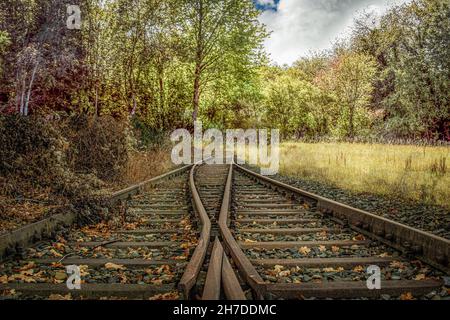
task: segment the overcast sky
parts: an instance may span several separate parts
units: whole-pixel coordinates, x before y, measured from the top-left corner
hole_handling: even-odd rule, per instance
[[[355,18],[364,11],[374,11],[382,13],[393,4],[405,3],[409,0],[254,0],[258,8],[263,10],[260,19],[272,33],[270,38],[265,42],[265,46],[274,62],[280,64],[291,64],[300,57],[308,55],[312,51],[327,49],[331,47],[334,39],[347,36]]]

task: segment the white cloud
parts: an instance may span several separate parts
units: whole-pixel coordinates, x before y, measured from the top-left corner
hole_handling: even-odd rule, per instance
[[[332,43],[336,38],[348,35],[354,20],[362,10],[373,11],[380,13],[384,12],[390,5],[405,2],[409,0],[287,0],[282,0],[279,4],[278,11],[266,11],[262,13],[260,19],[272,33],[271,37],[264,43],[267,50],[271,55],[272,60],[279,64],[291,64],[301,56],[305,56],[312,51],[323,50],[331,47]],[[260,2],[273,2],[273,0],[257,0]]]

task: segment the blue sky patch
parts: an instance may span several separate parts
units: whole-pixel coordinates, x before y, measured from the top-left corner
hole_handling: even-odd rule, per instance
[[[253,0],[254,3],[257,9],[264,11],[269,10],[273,11],[277,11],[278,5],[280,1],[281,0]]]

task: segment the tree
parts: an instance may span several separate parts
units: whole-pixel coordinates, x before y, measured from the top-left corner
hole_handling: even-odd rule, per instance
[[[340,114],[341,118],[345,119],[347,124],[345,129],[347,137],[353,138],[356,132],[355,125],[356,118],[360,115],[359,111],[363,111],[368,107],[373,90],[373,84],[375,80],[376,72],[376,67],[375,62],[372,57],[359,53],[345,52],[333,60],[327,75],[325,78],[326,86],[333,91],[337,98],[337,102],[340,106]]]
[[[312,66],[318,61],[303,59],[299,63],[295,63],[292,68],[284,69],[274,67],[266,69],[265,74],[265,114],[265,124],[268,126],[274,126],[280,129],[283,136],[292,137],[313,137],[327,134],[331,123],[330,112],[332,107],[333,97],[327,92],[314,83],[315,78],[319,75],[319,71],[313,72],[308,74],[307,70],[312,71]]]
[[[381,17],[365,17],[358,21],[353,37],[353,48],[358,52],[370,55],[376,59],[379,72],[382,76],[377,83],[373,101],[376,106],[383,109],[385,115],[382,133],[396,136],[435,139],[450,139],[450,134],[448,130],[450,114],[450,94],[448,88],[450,84],[450,51],[448,43],[448,35],[450,31],[450,6],[447,0],[414,0],[409,3],[394,7]]]
[[[225,72],[246,72],[256,58],[263,39],[266,35],[264,28],[257,20],[258,12],[250,0],[239,1],[235,0],[188,0],[185,2],[187,15],[185,26],[190,38],[189,60],[193,62],[193,120],[196,121],[198,116],[201,94],[209,82],[223,77]]]

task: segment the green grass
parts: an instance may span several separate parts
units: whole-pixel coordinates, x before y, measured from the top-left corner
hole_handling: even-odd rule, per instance
[[[325,143],[295,143],[283,143],[280,148],[280,174],[330,183],[340,188],[358,192],[364,192],[413,200],[425,203],[437,204],[446,207],[450,207],[450,174],[448,166],[450,159],[450,147],[433,147],[375,144]]]

